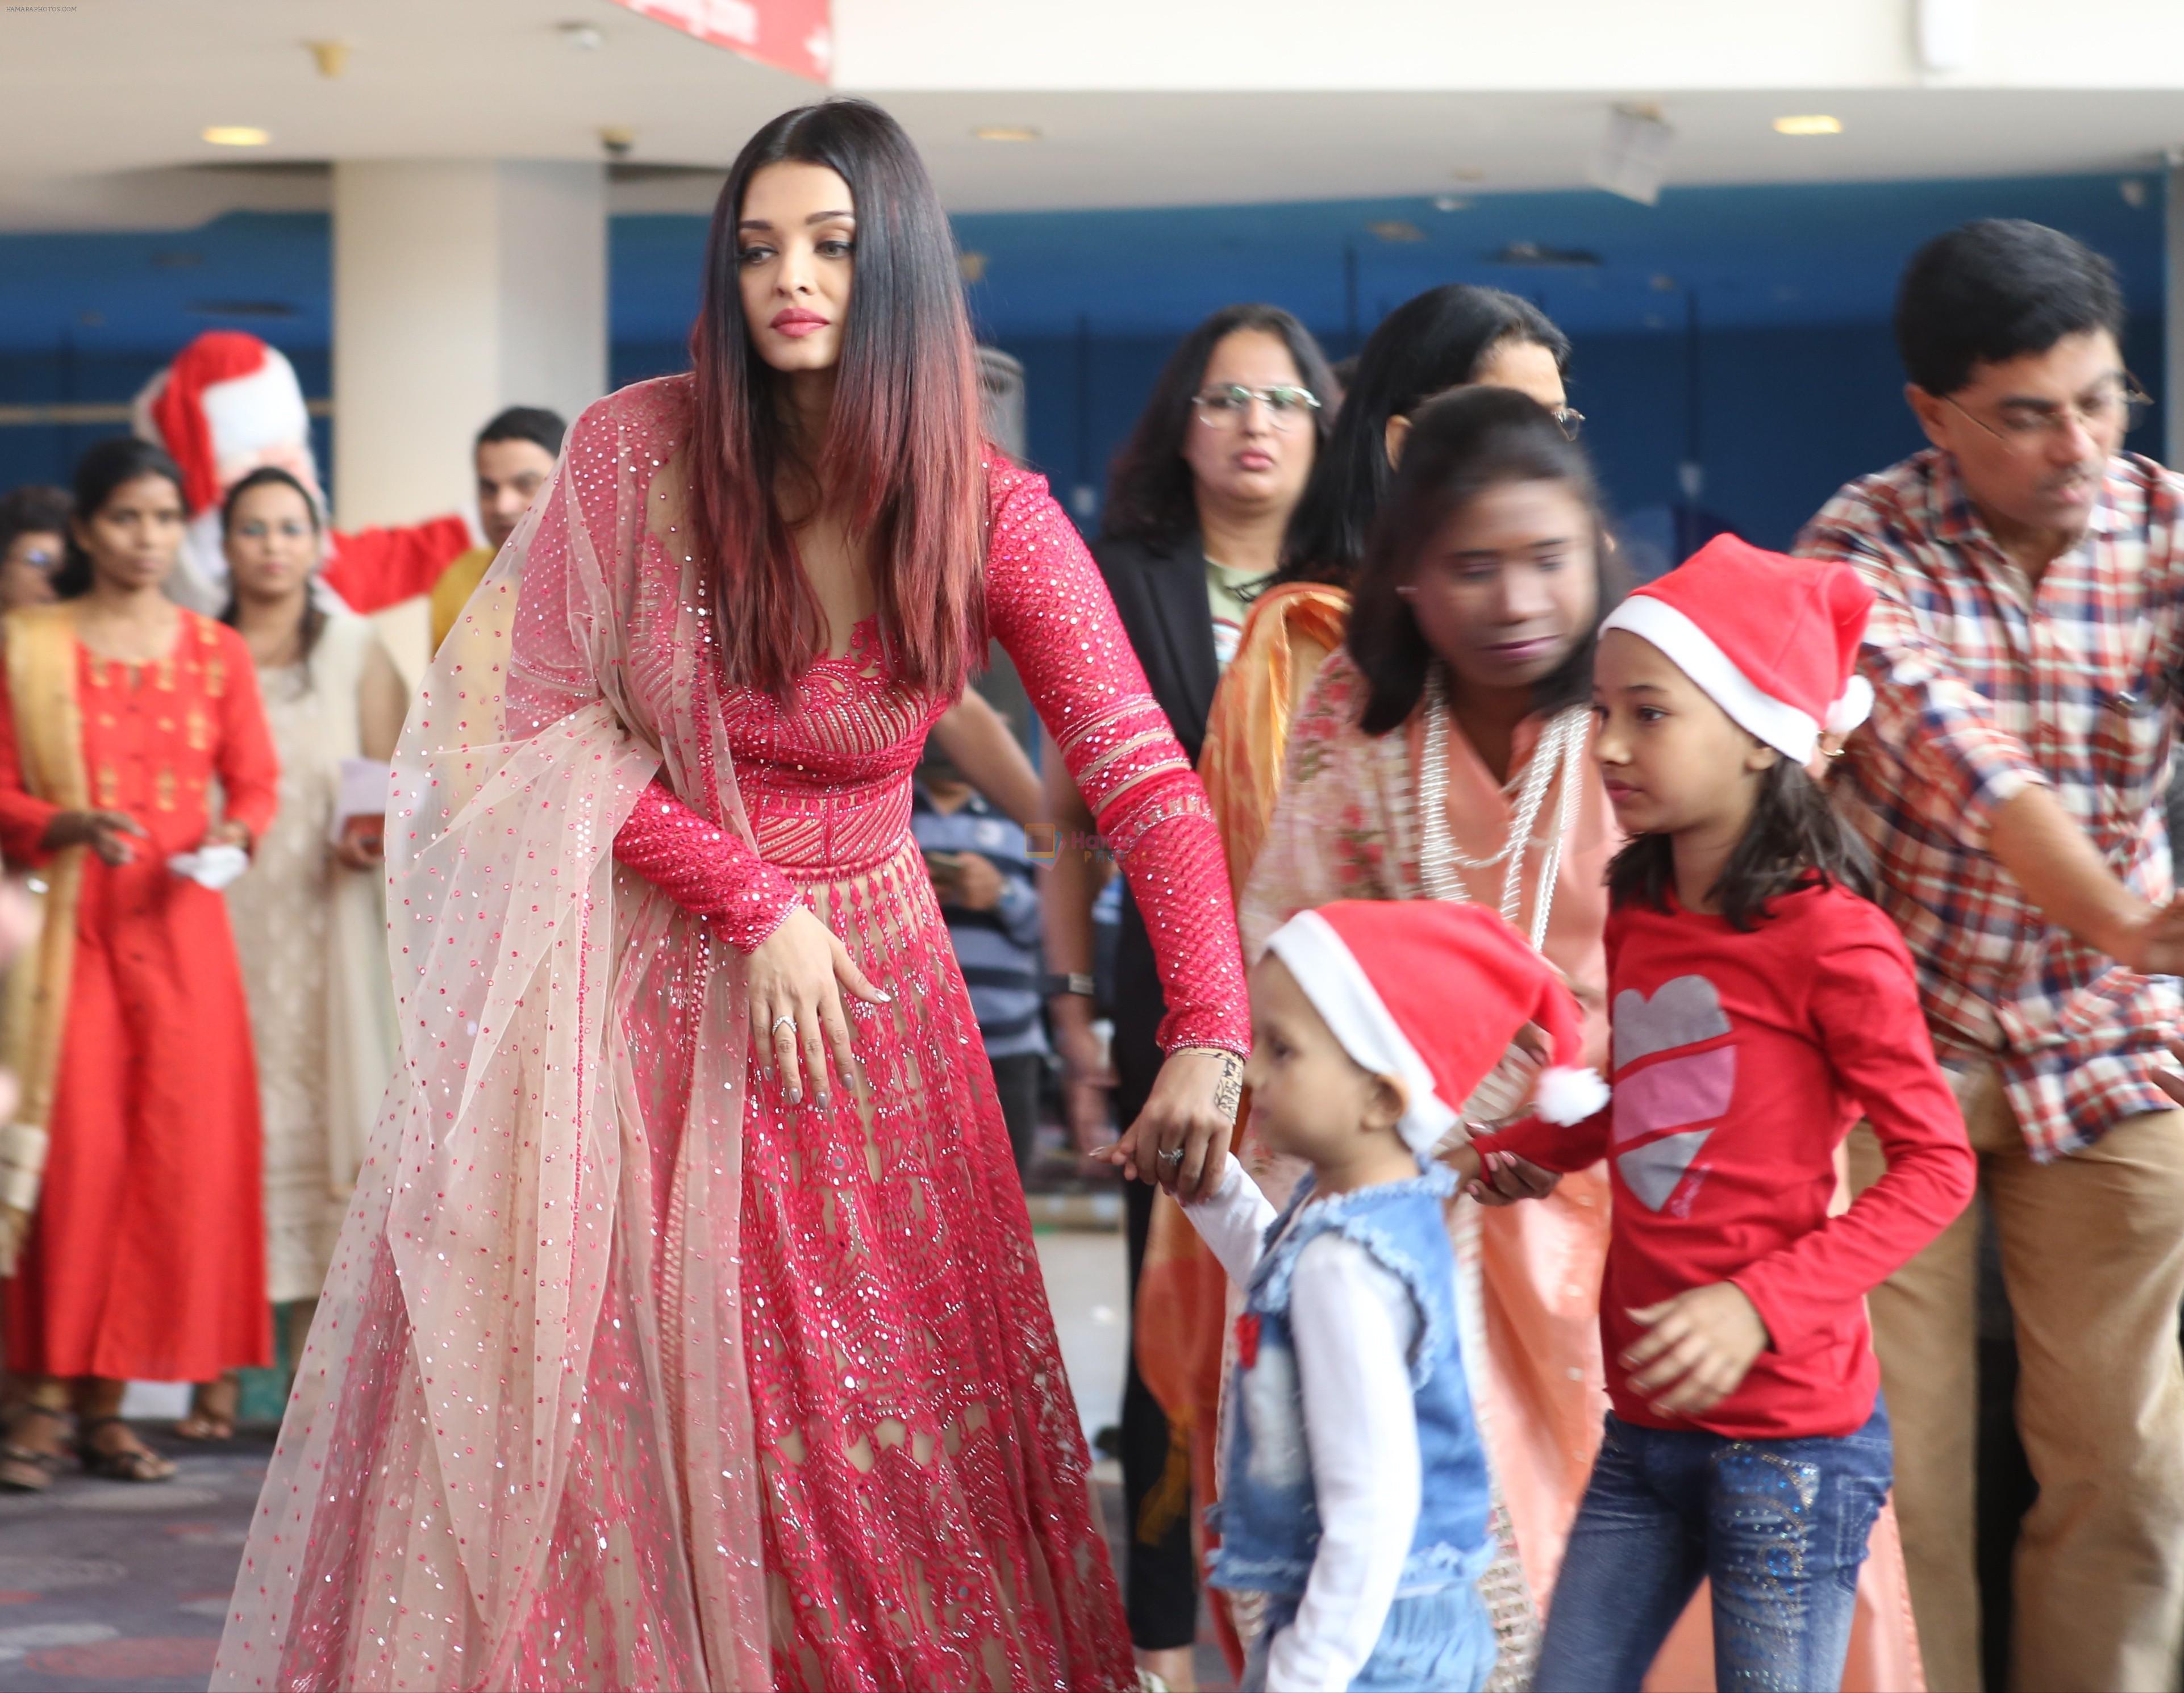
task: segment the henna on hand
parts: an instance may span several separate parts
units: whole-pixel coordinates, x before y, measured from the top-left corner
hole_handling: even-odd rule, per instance
[[[1217,1082],[1214,1093],[1214,1107],[1232,1127],[1240,1109],[1243,1063],[1234,1055],[1224,1053],[1222,1072]]]

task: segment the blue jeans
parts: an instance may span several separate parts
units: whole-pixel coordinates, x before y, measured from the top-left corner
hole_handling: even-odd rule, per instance
[[[1885,1406],[1879,1402],[1865,1427],[1847,1437],[1742,1441],[1696,1430],[1655,1430],[1611,1417],[1557,1582],[1533,1693],[1636,1693],[1662,1643],[1703,1577],[1711,1581],[1716,1689],[1819,1693],[1839,1688],[1867,1540],[1892,1482],[1892,1443]]]
[[[1493,1623],[1472,1581],[1420,1594],[1398,1596],[1392,1603],[1372,1654],[1349,1685],[1350,1693],[1480,1693],[1496,1665],[1497,1649]],[[1247,1658],[1240,1693],[1265,1693],[1272,1638],[1293,1621],[1299,1606],[1295,1596],[1269,1598],[1265,1623]]]

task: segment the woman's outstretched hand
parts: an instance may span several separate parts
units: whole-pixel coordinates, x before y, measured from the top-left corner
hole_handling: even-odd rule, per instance
[[[752,1052],[763,1057],[769,1075],[779,1072],[792,1105],[809,1096],[821,1109],[829,1105],[828,1056],[843,1087],[855,1090],[858,1073],[842,997],[844,991],[870,1004],[891,1004],[891,996],[873,985],[854,962],[839,938],[811,911],[800,905],[749,955],[747,977]]]
[[[1098,1155],[1120,1167],[1127,1178],[1156,1182],[1185,1204],[1207,1196],[1220,1182],[1240,1096],[1244,1061],[1218,1049],[1182,1048],[1169,1055],[1158,1073],[1144,1110],[1114,1145]]]

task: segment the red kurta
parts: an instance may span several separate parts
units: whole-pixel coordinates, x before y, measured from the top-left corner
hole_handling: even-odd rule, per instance
[[[274,816],[278,768],[248,649],[235,632],[187,611],[170,657],[136,667],[76,652],[85,766],[93,805],[126,812],[147,831],[131,864],[110,867],[87,853],[77,915],[77,941],[40,1206],[16,1278],[5,1284],[6,1362],[20,1373],[193,1381],[270,1362],[261,1211],[259,1106],[243,989],[223,896],[174,874],[166,860],[203,843],[214,779],[225,794],[224,814],[260,834]],[[49,858],[39,844],[58,809],[25,791],[11,700],[0,688],[0,849],[14,865],[35,867]]]

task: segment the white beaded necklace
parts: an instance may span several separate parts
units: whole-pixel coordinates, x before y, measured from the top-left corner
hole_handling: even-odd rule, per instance
[[[1524,863],[1549,788],[1559,775],[1561,788],[1553,831],[1547,840],[1528,937],[1535,951],[1542,950],[1563,847],[1580,788],[1591,714],[1589,706],[1573,705],[1548,721],[1524,769],[1507,834],[1500,849],[1487,858],[1474,859],[1457,851],[1450,835],[1446,811],[1449,709],[1441,668],[1436,664],[1429,671],[1423,701],[1425,721],[1417,787],[1421,810],[1420,876],[1426,893],[1435,899],[1465,900],[1471,897],[1457,870],[1485,870],[1507,860],[1499,914],[1513,927],[1518,926],[1522,908]]]

